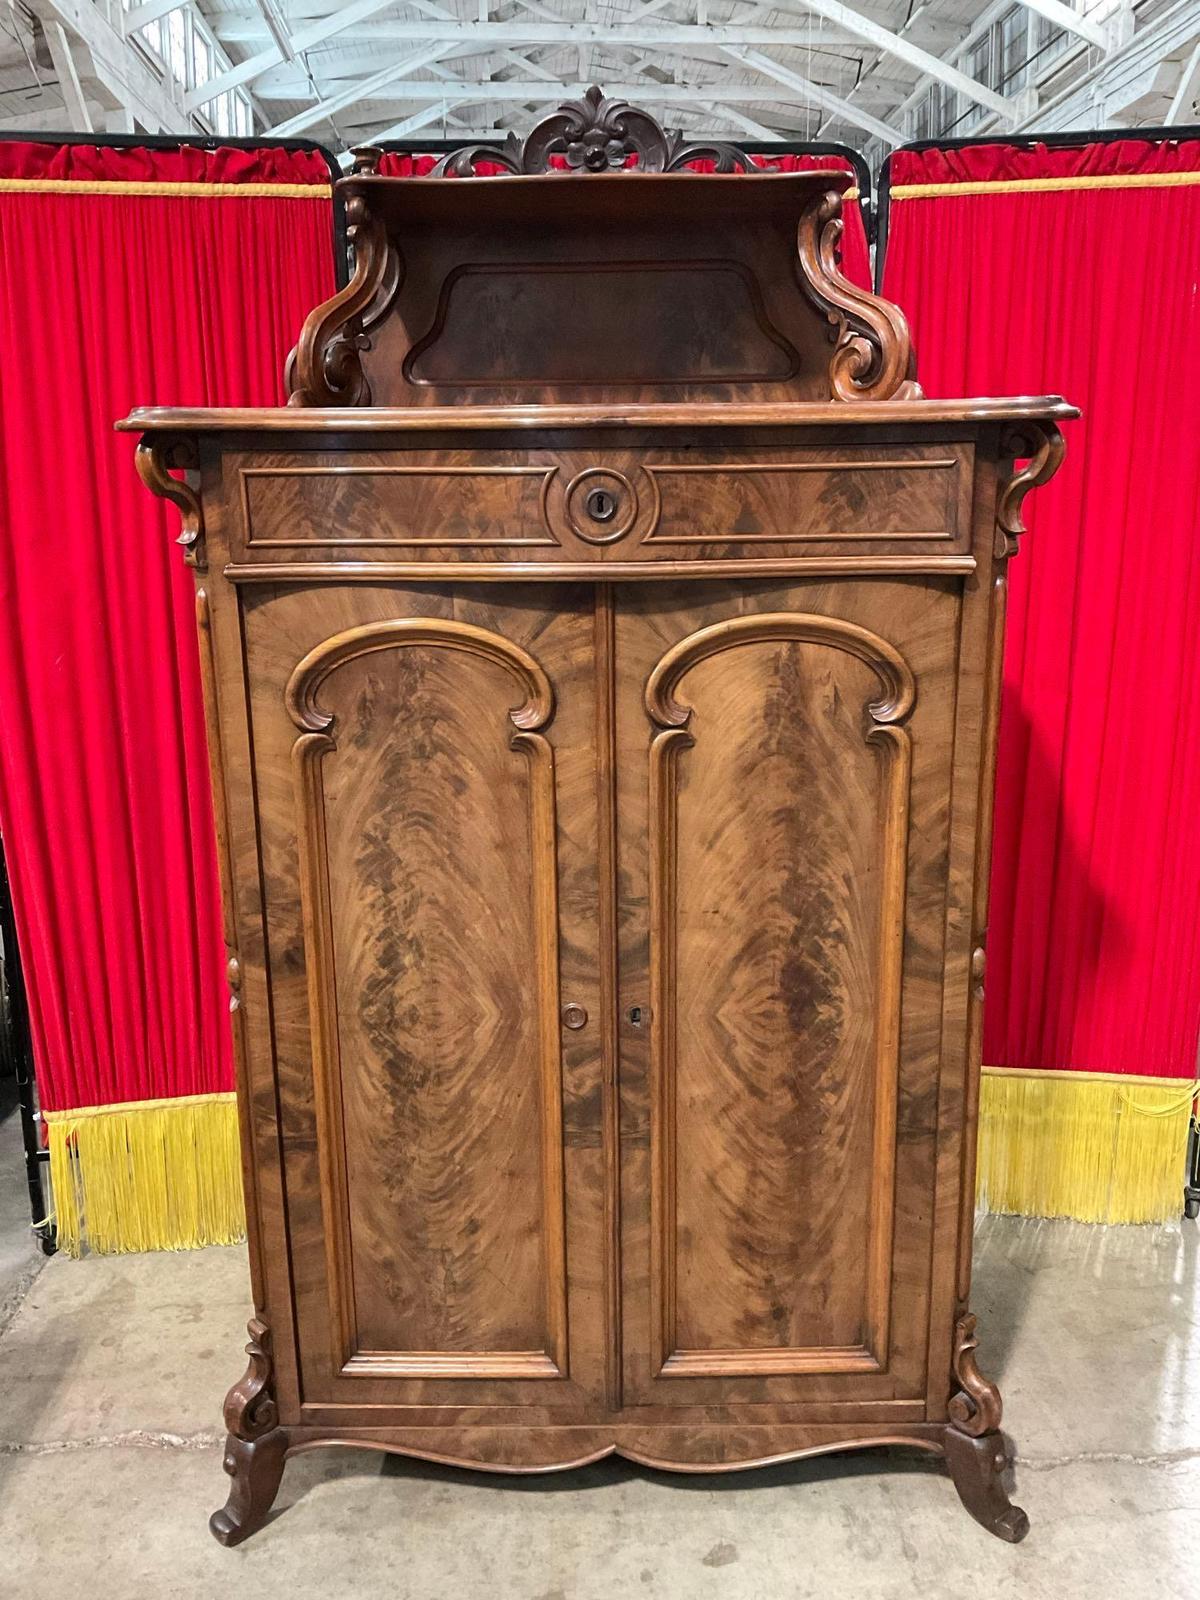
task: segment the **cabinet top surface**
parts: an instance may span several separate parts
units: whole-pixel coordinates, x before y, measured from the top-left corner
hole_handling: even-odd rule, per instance
[[[1020,396],[961,399],[767,404],[763,405],[711,404],[559,405],[452,407],[262,407],[155,407],[137,408],[115,425],[119,431],[189,433],[255,432],[356,434],[565,429],[637,428],[688,429],[712,428],[920,426],[1029,420],[1061,421],[1077,417],[1080,411],[1059,396]]]

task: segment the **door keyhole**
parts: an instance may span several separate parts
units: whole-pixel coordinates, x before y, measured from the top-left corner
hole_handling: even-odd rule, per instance
[[[585,505],[588,514],[594,522],[603,523],[612,520],[617,508],[615,495],[609,490],[597,487],[591,490],[586,496]]]

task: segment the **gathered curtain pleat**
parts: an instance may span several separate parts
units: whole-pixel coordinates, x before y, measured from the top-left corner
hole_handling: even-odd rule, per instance
[[[132,437],[113,433],[113,423],[138,404],[279,404],[283,361],[306,312],[334,289],[328,167],[320,153],[283,150],[119,149],[0,142],[0,346],[0,615],[0,819],[28,988],[39,1093],[50,1112],[201,1095],[232,1088],[228,1010],[191,578],[175,545],[178,516],[146,492],[134,470]]]
[[[1027,502],[1030,531],[1010,569],[1009,625],[1000,730],[985,1011],[984,1060],[997,1066],[1189,1077],[1195,1073],[1200,1015],[1200,746],[1191,727],[1200,621],[1200,393],[1193,379],[1200,353],[1200,143],[1129,140],[1062,149],[994,147],[896,152],[890,161],[891,204],[883,289],[909,314],[923,387],[931,396],[1060,392],[1083,409],[1083,421],[1066,425],[1067,461],[1057,479]]]

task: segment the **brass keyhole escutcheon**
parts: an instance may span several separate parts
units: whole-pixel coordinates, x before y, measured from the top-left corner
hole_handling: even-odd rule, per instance
[[[587,494],[585,500],[585,509],[592,520],[599,523],[610,522],[616,513],[617,505],[616,496],[609,490],[601,487],[595,487]]]
[[[584,1027],[588,1019],[588,1014],[584,1006],[571,1002],[562,1007],[562,1020],[567,1029],[578,1030]]]

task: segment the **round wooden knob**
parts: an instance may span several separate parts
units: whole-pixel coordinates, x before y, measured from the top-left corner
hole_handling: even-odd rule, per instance
[[[576,1003],[568,1003],[562,1007],[562,1019],[565,1026],[573,1030],[578,1030],[585,1026],[588,1019],[588,1013],[584,1007]]]

